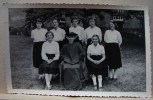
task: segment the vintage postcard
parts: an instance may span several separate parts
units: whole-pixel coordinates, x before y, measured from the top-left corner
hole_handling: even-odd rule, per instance
[[[109,97],[151,97],[151,60],[150,41],[149,18],[147,7],[139,6],[126,6],[100,5],[86,5],[82,4],[78,5],[58,4],[4,4],[4,14],[3,16],[5,29],[3,34],[5,39],[4,44],[6,47],[5,61],[6,69],[7,87],[8,93],[34,94],[41,95],[75,96],[86,96]]]

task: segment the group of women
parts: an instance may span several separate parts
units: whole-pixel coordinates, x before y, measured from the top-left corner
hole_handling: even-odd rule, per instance
[[[66,90],[67,89],[79,90],[83,88],[83,84],[87,84],[84,82],[88,80],[91,78],[93,82],[93,88],[96,90],[100,90],[102,87],[102,81],[103,77],[109,77],[110,80],[117,80],[117,71],[122,65],[121,61],[120,46],[122,43],[122,38],[120,32],[118,32],[115,28],[115,24],[112,22],[110,22],[110,30],[106,30],[104,37],[104,40],[102,40],[102,32],[100,28],[96,26],[94,17],[89,17],[88,21],[89,23],[89,27],[84,30],[84,28],[78,25],[79,21],[78,17],[74,17],[71,19],[72,25],[69,29],[69,33],[66,33],[63,29],[59,27],[59,23],[57,19],[53,19],[53,23],[54,27],[52,30],[47,31],[46,29],[42,28],[42,24],[44,24],[39,20],[38,19],[36,23],[36,27],[31,33],[31,38],[33,38],[34,45],[33,46],[33,63],[34,67],[39,68],[39,74],[40,74],[39,78],[41,78],[44,74],[45,78],[45,82],[46,84],[45,89],[51,90],[50,89],[52,88],[51,81],[52,77],[55,73],[60,75],[60,79],[62,82]],[[102,42],[104,42],[104,45],[102,45]]]

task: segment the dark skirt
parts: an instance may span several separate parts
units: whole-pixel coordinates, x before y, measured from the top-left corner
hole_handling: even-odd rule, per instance
[[[106,59],[107,65],[110,67],[108,68],[115,69],[122,67],[121,59],[121,55],[119,45],[116,43],[106,43],[105,45]]]
[[[70,89],[74,90],[72,89],[77,90],[82,89],[82,83],[84,79],[83,74],[81,68],[81,63],[79,62],[75,64],[70,64],[66,62],[63,62],[62,64],[62,68],[63,72],[62,70],[63,82],[64,86],[66,89]]]
[[[35,68],[39,68],[39,67],[43,60],[42,60],[41,56],[42,46],[44,42],[34,42],[33,49],[33,65]]]
[[[108,75],[108,66],[106,65],[106,61],[105,60],[99,64],[97,64],[99,65],[95,64],[87,59],[87,67],[90,75],[91,74],[98,75],[102,75],[103,77],[107,77]],[[90,56],[93,60],[99,60],[103,57],[100,55],[94,55]]]
[[[39,68],[39,74],[57,74],[59,72],[58,61],[56,60],[55,59],[52,63],[48,64],[47,61],[43,61]],[[46,54],[48,58],[49,59],[53,59],[54,56],[55,58],[55,54]]]

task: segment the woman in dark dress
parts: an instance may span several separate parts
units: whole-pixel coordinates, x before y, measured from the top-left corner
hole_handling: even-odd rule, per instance
[[[92,38],[92,42],[93,42],[92,44],[88,46],[87,53],[87,67],[92,78],[94,87],[95,90],[103,88],[102,87],[102,80],[103,76],[106,77],[108,73],[108,69],[105,63],[105,51],[103,46],[99,44],[99,36],[97,35],[93,35]],[[96,76],[98,79],[98,84],[96,81]]]
[[[121,59],[120,46],[122,43],[122,39],[121,35],[119,31],[115,30],[115,24],[112,22],[110,22],[110,30],[108,30],[106,31],[104,36],[104,40],[106,44],[105,43],[106,57],[107,64],[109,67],[109,76],[111,80],[114,79],[112,80],[117,80],[118,69],[121,67],[122,67]]]
[[[42,28],[42,22],[39,18],[38,20],[37,18],[36,27],[33,31],[32,29],[31,36],[32,40],[33,38],[33,65],[35,68],[39,68],[39,67],[42,62],[41,53],[42,45],[46,39],[45,35],[47,31],[47,29]],[[40,80],[43,76],[44,75],[39,73],[40,75],[39,74],[39,78]]]
[[[43,43],[41,57],[42,55],[43,62],[40,66],[40,72],[38,73],[45,74],[46,87],[44,88],[50,90],[52,86],[51,86],[50,82],[52,78],[53,73],[54,74],[57,74],[59,70],[58,64],[57,60],[59,59],[60,52],[59,54],[59,46],[57,42],[53,41],[53,37],[54,37],[53,33],[49,31],[49,32],[46,33],[46,37],[47,41]]]
[[[72,32],[71,33],[66,35],[66,39],[70,42],[66,44],[65,44],[62,49],[61,55],[63,58],[64,59],[61,65],[62,66],[62,70],[63,82],[65,88],[67,89],[78,90],[82,88],[82,83],[84,79],[82,71],[82,64],[80,60],[80,58],[82,58],[84,54],[83,53],[82,47],[80,43],[78,42],[74,42],[75,40],[78,36],[78,35]]]

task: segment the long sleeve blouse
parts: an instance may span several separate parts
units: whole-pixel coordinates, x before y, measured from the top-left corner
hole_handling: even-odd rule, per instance
[[[44,43],[42,47],[42,51],[41,55],[43,60],[47,61],[48,59],[47,55],[45,54],[55,54],[55,58],[54,56],[53,60],[58,60],[60,55],[59,50],[59,46],[57,42],[53,41],[50,43],[47,41],[45,42]]]
[[[107,30],[105,33],[104,37],[104,41],[107,43],[118,43],[120,46],[122,43],[122,37],[119,31],[115,30],[111,31],[113,30]]]
[[[50,31],[53,32],[54,36],[53,40],[56,41],[63,41],[65,39],[65,35],[66,33],[64,29],[58,27],[57,30],[53,29]]]
[[[96,45],[98,46],[95,46],[92,44],[88,46],[87,53],[91,55],[100,55],[105,54],[105,51],[103,46],[99,44]]]
[[[98,35],[101,43],[102,39],[102,32],[100,28],[96,26],[93,28],[89,27],[86,29],[85,30],[85,35],[86,33],[85,37],[86,35],[86,40],[89,39],[91,39],[94,34]]]
[[[43,28],[39,29],[35,28],[37,29],[32,30],[31,33],[31,38],[33,38],[35,43],[36,42],[46,41],[46,39],[45,35],[47,31],[48,30]]]
[[[78,25],[75,29],[75,27],[71,27],[69,28],[69,32],[73,32],[77,34],[78,34],[79,38],[79,40],[83,40],[84,42],[85,38],[85,33],[84,28]]]

